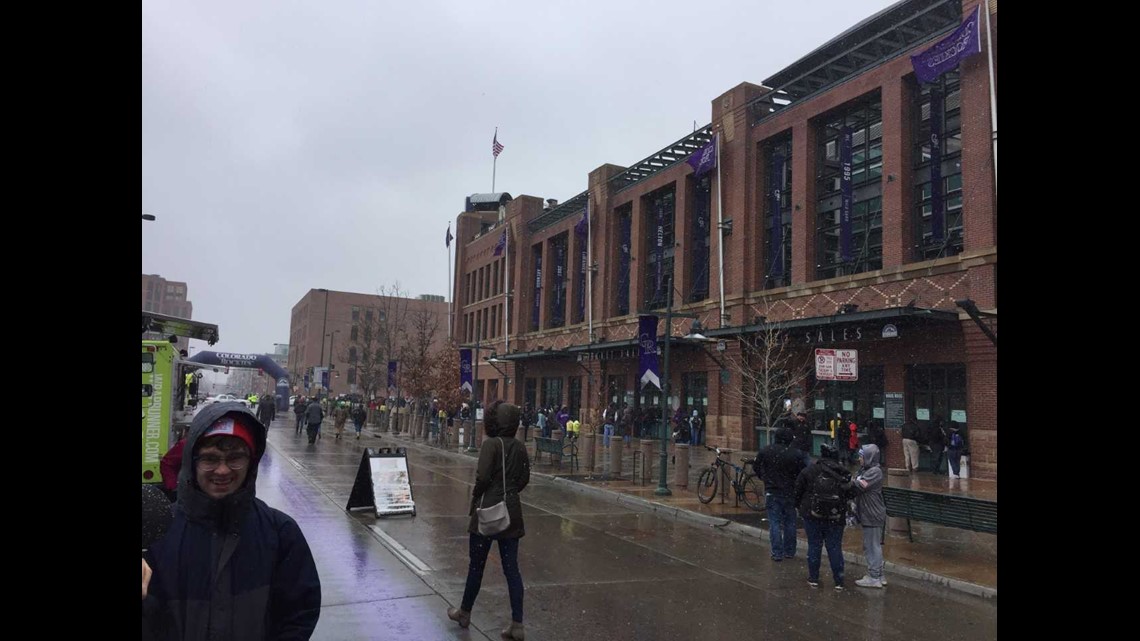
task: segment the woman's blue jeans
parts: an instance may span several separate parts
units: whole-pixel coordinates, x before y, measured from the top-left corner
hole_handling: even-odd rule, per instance
[[[462,610],[470,612],[479,592],[488,555],[493,541],[498,540],[503,571],[507,581],[513,621],[523,623],[523,604],[524,588],[518,562],[519,538],[509,538],[495,539],[472,533],[469,539],[470,564],[461,606]]]

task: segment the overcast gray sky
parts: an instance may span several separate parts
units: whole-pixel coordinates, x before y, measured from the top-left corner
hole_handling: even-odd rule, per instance
[[[496,125],[504,147],[497,166],[496,190],[564,200],[586,189],[587,172],[606,162],[628,166],[711,121],[710,100],[743,81],[758,83],[863,19],[894,3],[890,0],[580,1],[517,0],[422,2],[244,0],[240,2],[145,0],[142,4],[142,211],[158,218],[142,224],[142,272],[187,282],[195,319],[218,324],[222,339],[213,350],[245,353],[271,352],[275,343],[287,343],[291,308],[311,287],[370,293],[396,281],[413,294],[449,294],[445,229],[461,210],[467,194],[491,191],[492,138]]]

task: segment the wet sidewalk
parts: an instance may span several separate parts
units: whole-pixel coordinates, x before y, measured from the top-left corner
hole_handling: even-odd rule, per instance
[[[623,450],[621,474],[615,478],[610,469],[610,452],[598,438],[595,444],[594,469],[586,470],[584,454],[579,450],[579,467],[572,470],[569,459],[554,463],[545,452],[536,463],[534,439],[525,442],[532,461],[532,472],[567,482],[572,488],[582,492],[608,494],[612,500],[642,509],[668,513],[676,518],[700,525],[712,526],[732,535],[759,540],[767,547],[768,541],[766,514],[737,503],[731,487],[708,504],[701,504],[695,492],[698,477],[716,455],[703,447],[691,448],[688,488],[677,487],[674,481],[673,444],[668,445],[669,465],[667,471],[671,496],[656,496],[660,445],[654,441],[645,481],[638,439],[633,439]],[[997,597],[997,535],[988,534],[912,521],[913,542],[908,539],[905,520],[893,520],[897,529],[888,531],[883,550],[889,580],[891,573],[937,583],[980,596]],[[887,477],[888,486],[997,500],[996,481],[951,478],[926,472],[907,475],[903,470],[891,470]],[[865,566],[861,532],[850,530],[845,534],[843,546],[847,562],[860,567],[850,573],[857,577]],[[397,444],[440,450],[418,439],[412,440],[405,431],[395,436],[369,426],[378,435],[383,434],[386,446]],[[730,459],[739,466],[742,457],[753,458],[756,451],[733,452]],[[806,555],[806,538],[800,522],[798,556]],[[453,446],[450,451],[469,456],[477,454]],[[635,458],[637,462],[637,477],[633,475]]]

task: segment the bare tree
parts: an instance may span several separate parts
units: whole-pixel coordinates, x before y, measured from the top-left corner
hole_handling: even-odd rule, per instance
[[[406,299],[407,294],[397,283],[389,287],[382,286],[378,289],[375,304],[364,306],[354,325],[348,345],[342,348],[340,359],[348,362],[355,368],[357,384],[366,398],[370,398],[374,392],[381,392],[381,397],[387,397],[387,362],[398,358],[407,332],[410,301]]]
[[[440,323],[436,313],[425,308],[416,308],[409,313],[406,339],[400,348],[401,374],[402,391],[419,401],[413,409],[418,410],[419,420],[426,420],[428,400],[432,392],[433,374],[438,364],[432,355],[432,347],[439,329]]]
[[[803,398],[807,393],[806,387],[814,366],[813,353],[794,344],[788,332],[777,322],[766,323],[758,333],[737,337],[739,350],[725,350],[724,355],[727,367],[739,377],[740,384],[728,387],[726,391],[730,399],[738,401],[745,414],[752,413],[762,426],[771,427],[777,419],[789,412],[785,402]],[[755,314],[767,317],[772,308],[766,303],[759,306],[752,305]]]
[[[453,342],[446,345],[432,355],[434,365],[430,379],[430,388],[433,394],[439,401],[440,407],[450,414],[458,412],[462,404],[467,397],[465,392],[459,389],[460,356],[457,346]]]

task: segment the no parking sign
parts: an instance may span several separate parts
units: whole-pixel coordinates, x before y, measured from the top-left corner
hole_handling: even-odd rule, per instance
[[[858,357],[857,350],[849,349],[815,349],[815,374],[818,380],[858,381]]]

